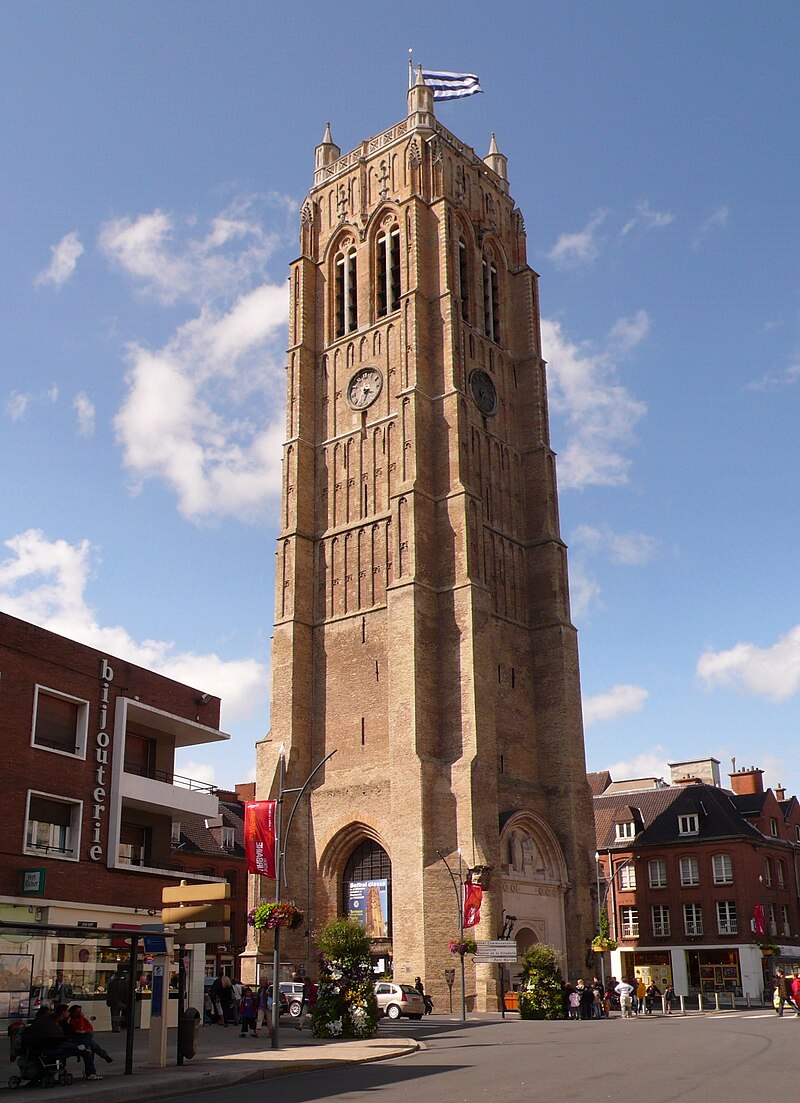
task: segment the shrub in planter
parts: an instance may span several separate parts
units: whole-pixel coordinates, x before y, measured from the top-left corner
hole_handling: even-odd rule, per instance
[[[377,1031],[378,1013],[370,953],[370,941],[363,928],[357,921],[342,917],[326,925],[315,940],[320,951],[320,974],[316,1004],[311,1017],[311,1032],[318,1037],[365,1038],[374,1036]]]
[[[553,947],[543,944],[535,944],[526,951],[522,961],[522,980],[519,993],[519,1007],[521,1019],[560,1019],[564,1017],[562,989],[562,978],[559,966],[559,954]]]

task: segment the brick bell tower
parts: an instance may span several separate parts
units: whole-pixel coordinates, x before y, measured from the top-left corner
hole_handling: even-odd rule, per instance
[[[435,119],[432,92],[418,71],[404,120],[343,156],[327,131],[316,151],[315,181],[301,212],[301,253],[291,268],[286,432],[272,658],[271,732],[258,747],[257,797],[273,796],[279,747],[285,747],[288,786],[300,786],[317,763],[336,748],[295,818],[287,853],[288,886],[283,893],[306,909],[306,928],[283,936],[282,960],[315,971],[313,931],[330,918],[359,909],[372,936],[376,960],[391,964],[400,983],[422,976],[440,1008],[447,1004],[444,971],[458,962],[446,945],[459,928],[453,883],[438,855],[477,871],[485,892],[477,938],[497,938],[509,913],[520,950],[539,940],[561,949],[565,971],[581,972],[594,924],[590,856],[595,850],[591,801],[586,783],[576,632],[570,621],[566,550],[560,536],[554,455],[549,444],[545,367],[541,356],[537,277],[527,263],[523,219],[509,194],[506,160],[493,140],[483,160]],[[467,1006],[497,1008],[497,967],[467,960]],[[242,964],[245,974],[268,947],[252,940]],[[273,897],[274,884],[251,885],[251,900]]]

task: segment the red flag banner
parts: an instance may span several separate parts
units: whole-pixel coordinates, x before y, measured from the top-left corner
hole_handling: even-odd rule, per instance
[[[274,879],[276,875],[275,800],[246,802],[244,822],[245,852],[248,873],[256,873]]]
[[[765,907],[761,904],[754,906],[753,919],[753,929],[755,934],[763,937],[766,933]]]
[[[464,905],[463,926],[465,930],[476,926],[480,920],[480,911],[482,899],[482,888],[476,884],[470,883],[464,884]]]

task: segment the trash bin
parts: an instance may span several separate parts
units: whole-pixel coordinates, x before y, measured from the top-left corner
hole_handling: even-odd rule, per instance
[[[200,1013],[195,1007],[188,1007],[184,1012],[178,1023],[180,1056],[185,1059],[192,1059],[196,1053],[197,1036],[201,1018]]]

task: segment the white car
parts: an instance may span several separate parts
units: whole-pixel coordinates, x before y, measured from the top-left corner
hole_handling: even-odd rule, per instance
[[[375,983],[375,991],[379,1012],[392,1020],[397,1020],[402,1016],[418,1021],[422,1019],[425,1011],[425,1006],[423,998],[415,988],[409,985],[385,981]]]

